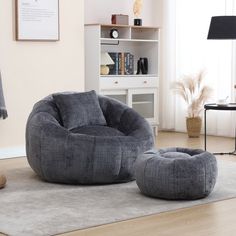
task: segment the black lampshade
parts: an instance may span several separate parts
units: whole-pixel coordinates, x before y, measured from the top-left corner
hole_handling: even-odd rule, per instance
[[[211,22],[210,25],[207,39],[236,39],[236,16],[214,16],[211,18]]]

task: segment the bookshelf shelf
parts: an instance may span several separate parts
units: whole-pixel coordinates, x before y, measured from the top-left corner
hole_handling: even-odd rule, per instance
[[[136,78],[140,77],[145,78],[154,77],[158,77],[158,75],[156,74],[150,74],[142,75],[138,74],[140,75],[134,74],[130,75],[100,75],[100,77],[109,77],[107,78],[112,77],[118,77],[116,78],[122,77],[126,77],[127,78],[132,77],[136,77]]]
[[[85,25],[85,87],[86,91],[90,90],[94,90],[98,93],[117,99],[131,107],[141,114],[143,116],[153,125],[155,133],[157,132],[159,122],[158,115],[159,91],[159,58],[160,36],[160,28],[156,27],[131,26],[125,25],[115,25],[92,24],[88,25]],[[100,55],[105,52],[105,53],[109,53],[115,64],[110,67],[110,74],[106,75],[100,75]],[[138,69],[137,63],[140,58],[147,58],[148,64],[148,74],[137,73]],[[110,31],[115,28],[119,34],[118,38],[115,39],[110,37]],[[142,69],[141,72],[145,73]]]
[[[100,38],[101,42],[109,42],[107,41],[112,42],[122,41],[125,42],[132,42],[130,43],[137,42],[142,42],[153,43],[151,42],[155,43],[158,43],[159,40],[155,39],[145,39],[147,40],[143,39],[130,39],[120,38],[116,39],[106,38]]]
[[[135,102],[131,103],[134,105],[141,104],[152,104],[152,102],[150,101],[143,101],[139,102]]]

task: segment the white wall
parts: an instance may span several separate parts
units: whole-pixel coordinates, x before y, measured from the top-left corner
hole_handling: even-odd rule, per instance
[[[133,6],[134,0],[85,0],[85,23],[89,24],[90,23],[96,23],[111,24],[111,14],[124,14],[129,15],[129,21],[130,25],[133,25]],[[143,25],[148,26],[161,26],[161,5],[162,0],[143,0],[143,8],[141,17],[143,21]]]
[[[23,151],[26,120],[35,102],[51,93],[59,91],[73,90],[84,91],[84,36],[83,32],[84,26],[84,0],[60,0],[60,28],[61,38],[59,42],[18,42],[14,40],[14,20],[14,6],[15,0],[0,0],[0,68],[2,72],[3,85],[9,118],[5,120],[0,120],[0,158],[4,156],[21,154]]]

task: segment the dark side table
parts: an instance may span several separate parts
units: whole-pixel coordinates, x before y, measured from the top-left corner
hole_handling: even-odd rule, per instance
[[[205,104],[204,107],[204,127],[205,125],[204,132],[204,138],[205,150],[206,152],[207,140],[207,136],[206,132],[207,128],[207,110],[227,111],[236,111],[236,103],[230,103],[226,105],[218,105],[214,103],[215,104]],[[223,154],[232,155],[236,155],[236,128],[235,131],[235,146],[234,151],[230,152],[226,152],[214,153],[212,154],[219,155],[225,155]]]

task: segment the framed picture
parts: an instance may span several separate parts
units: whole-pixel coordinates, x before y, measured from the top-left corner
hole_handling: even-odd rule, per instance
[[[59,0],[16,0],[16,40],[23,41],[58,41],[60,36],[59,35]]]

